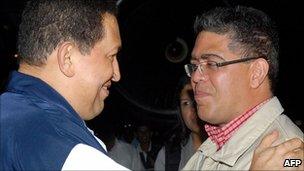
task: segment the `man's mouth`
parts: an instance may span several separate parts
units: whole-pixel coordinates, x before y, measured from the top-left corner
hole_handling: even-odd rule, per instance
[[[195,92],[194,96],[198,98],[201,97],[211,96],[209,95],[211,94],[203,91],[195,91]]]
[[[105,84],[102,88],[104,91],[104,93],[105,91],[108,97],[109,94],[109,90],[111,86],[111,83],[107,83],[109,84]]]

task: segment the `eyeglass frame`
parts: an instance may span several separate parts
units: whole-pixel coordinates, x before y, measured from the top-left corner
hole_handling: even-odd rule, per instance
[[[238,63],[245,62],[251,60],[262,58],[265,58],[263,57],[245,57],[238,59],[234,60],[219,62],[211,61],[214,62],[215,66],[218,68],[229,65]],[[205,62],[207,62],[205,61],[203,62],[198,63],[200,64],[185,64],[184,67],[185,71],[187,75],[187,76],[191,78],[192,74],[199,68],[199,66]],[[195,68],[191,74],[188,68],[188,66],[193,66],[191,67],[195,66]],[[202,75],[203,72],[202,69],[199,69],[199,71]]]

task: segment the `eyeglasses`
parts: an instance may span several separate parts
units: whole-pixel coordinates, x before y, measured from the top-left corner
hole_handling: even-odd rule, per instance
[[[206,71],[215,71],[220,67],[221,67],[232,64],[244,62],[251,60],[257,59],[262,57],[253,57],[249,58],[243,58],[235,60],[221,62],[209,61],[205,61],[201,62],[198,64],[188,64],[184,65],[184,68],[186,73],[188,77],[191,77],[194,72],[198,69],[199,69],[200,74],[202,74]]]

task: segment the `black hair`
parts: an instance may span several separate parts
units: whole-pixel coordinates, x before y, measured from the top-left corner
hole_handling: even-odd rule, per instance
[[[45,63],[46,59],[59,44],[65,41],[71,41],[75,43],[83,54],[88,54],[96,43],[97,41],[102,40],[104,33],[103,16],[106,13],[116,16],[116,6],[114,1],[84,0],[32,0],[27,3],[23,12],[21,21],[19,28],[17,45],[21,63],[25,62],[31,65],[39,66]]]

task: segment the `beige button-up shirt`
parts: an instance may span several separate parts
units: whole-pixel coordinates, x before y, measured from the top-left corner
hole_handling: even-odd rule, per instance
[[[263,137],[274,130],[278,130],[280,135],[279,139],[275,142],[274,146],[275,145],[292,138],[297,137],[303,140],[303,133],[286,115],[282,114],[284,109],[282,107],[279,101],[275,96],[270,101],[265,104],[239,128],[219,151],[217,151],[217,145],[208,138],[200,147],[197,151],[191,158],[186,165],[183,170],[249,170],[254,151],[260,142]]]

